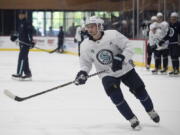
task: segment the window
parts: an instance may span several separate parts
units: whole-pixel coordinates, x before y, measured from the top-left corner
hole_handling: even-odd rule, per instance
[[[38,28],[41,33],[44,33],[44,12],[33,12],[32,16],[33,20],[33,25],[37,31],[38,30]]]
[[[53,12],[53,29],[55,30],[59,30],[59,27],[64,25],[63,21],[64,19],[64,12]]]

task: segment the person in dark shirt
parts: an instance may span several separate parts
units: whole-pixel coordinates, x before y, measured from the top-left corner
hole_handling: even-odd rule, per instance
[[[58,52],[63,53],[64,51],[63,42],[64,44],[64,34],[63,27],[61,26],[59,27],[58,40],[58,47],[50,52],[51,53]]]
[[[178,14],[176,12],[172,12],[170,16],[170,21],[169,26],[170,24],[169,40],[170,44],[169,42],[169,52],[171,57],[172,63],[173,71],[168,74],[170,75],[178,75],[179,73],[179,65],[180,49],[180,45],[178,43],[178,35],[180,35],[180,22],[178,22]]]
[[[18,31],[18,35],[11,35],[11,40],[14,41],[17,39],[19,39],[19,44],[20,50],[18,59],[17,72],[17,73],[12,75],[13,80],[14,79],[21,80],[27,79],[25,80],[31,80],[32,75],[31,71],[29,67],[29,62],[28,58],[29,50],[30,48],[34,47],[33,36],[33,28],[31,23],[27,21],[27,15],[26,11],[20,11],[19,14],[19,22]]]

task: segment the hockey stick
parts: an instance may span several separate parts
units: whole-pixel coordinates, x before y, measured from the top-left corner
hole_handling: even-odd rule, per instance
[[[15,95],[8,90],[4,90],[4,94],[10,98],[14,100],[19,102],[32,98],[46,93],[57,89],[60,88],[67,86],[71,84],[75,83],[75,79],[74,81],[68,82],[64,84],[60,85],[57,86],[46,90],[32,95],[25,97],[20,97]],[[97,72],[88,76],[88,78],[98,75],[105,72],[107,70],[102,70],[104,71]]]
[[[20,40],[16,40],[15,42],[18,42],[30,47],[32,44],[27,43]],[[49,52],[47,53],[51,52],[45,49],[40,48],[35,46],[34,48],[38,49],[42,51]]]

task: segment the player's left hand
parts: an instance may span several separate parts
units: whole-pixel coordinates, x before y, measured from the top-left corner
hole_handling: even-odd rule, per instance
[[[123,55],[119,54],[117,56],[116,54],[113,58],[112,65],[112,71],[114,72],[118,70],[121,70],[122,69],[122,65],[125,58]]]

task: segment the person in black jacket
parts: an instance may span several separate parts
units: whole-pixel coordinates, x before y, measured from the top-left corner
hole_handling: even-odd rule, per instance
[[[63,44],[64,42],[64,34],[63,27],[61,26],[58,28],[60,29],[58,35],[58,48],[57,48],[59,52],[62,52],[60,53],[64,52]]]
[[[64,51],[64,46],[63,48],[64,40],[64,34],[63,27],[61,26],[59,27],[58,40],[58,47],[50,52],[51,53],[58,52],[63,53]]]
[[[31,79],[32,75],[31,71],[29,67],[29,62],[28,58],[29,50],[30,48],[34,47],[33,36],[33,28],[31,23],[27,21],[27,15],[26,11],[20,11],[19,14],[19,22],[18,31],[18,35],[11,35],[11,40],[14,41],[17,39],[19,39],[20,52],[19,53],[17,69],[17,73],[12,75],[12,78],[15,79],[21,80],[27,79],[25,80]]]
[[[180,35],[180,22],[178,22],[178,14],[176,12],[172,12],[170,16],[170,21],[169,26],[170,24],[170,29],[169,38],[170,36],[169,42],[170,40],[169,46],[169,50],[172,62],[173,71],[168,74],[170,75],[178,75],[179,73],[179,64],[180,50],[180,46],[178,42],[179,38],[178,40],[178,36]]]

